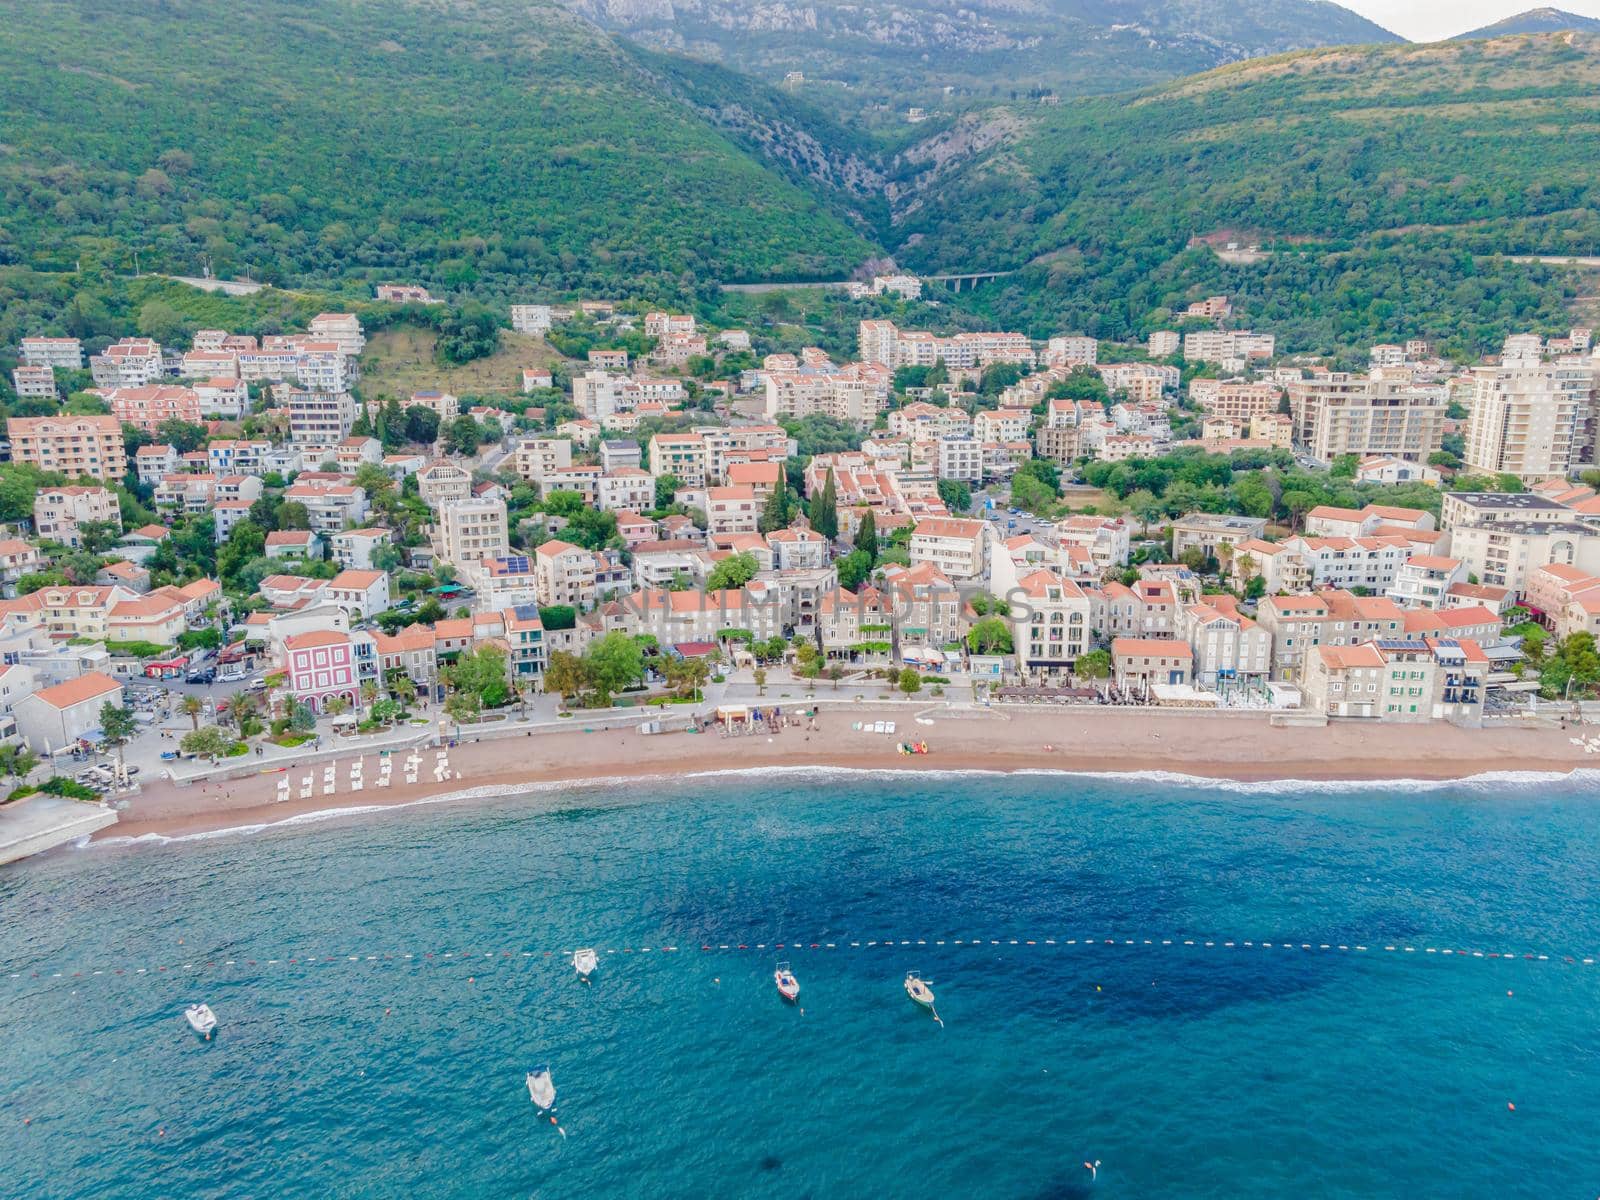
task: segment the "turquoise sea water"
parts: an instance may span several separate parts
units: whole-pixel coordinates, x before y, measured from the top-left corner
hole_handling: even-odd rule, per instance
[[[0,871],[0,1197],[53,1197],[1136,1196],[1600,1196],[1600,966],[1581,963],[1600,948],[1600,812],[1593,782],[1488,781],[1435,787],[1207,786],[1160,778],[909,776],[828,773],[682,779],[302,824],[249,835],[68,851]],[[552,1066],[566,1139],[538,1120],[522,1079],[539,1062]],[[901,985],[908,968],[932,979],[944,1028],[908,1002]],[[223,1022],[210,1045],[187,1032],[181,1009],[204,998]],[[587,943],[607,951],[593,985],[579,984],[562,952]],[[770,980],[777,959],[794,963],[804,1011],[782,1004]]]

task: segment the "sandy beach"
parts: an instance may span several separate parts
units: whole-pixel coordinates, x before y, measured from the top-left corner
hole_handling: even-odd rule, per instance
[[[717,733],[640,735],[630,730],[567,731],[463,744],[451,751],[451,768],[462,777],[434,784],[430,750],[418,784],[375,788],[376,754],[367,753],[366,790],[348,791],[349,756],[338,761],[336,794],[320,795],[321,764],[316,765],[318,795],[276,802],[278,772],[190,786],[154,785],[132,799],[119,822],[99,838],[171,837],[278,822],[317,811],[403,805],[468,791],[473,796],[513,793],[521,787],[778,767],[926,770],[1045,770],[1128,773],[1154,771],[1243,781],[1274,780],[1450,779],[1496,772],[1565,772],[1594,763],[1559,730],[1545,729],[1464,730],[1444,725],[1401,726],[1347,723],[1318,728],[1270,726],[1265,717],[1168,713],[1112,708],[997,712],[918,710],[932,724],[917,724],[910,709],[866,706],[821,710],[815,731],[798,728],[726,738]],[[854,721],[897,720],[897,736],[869,735],[851,729]],[[931,749],[927,756],[901,756],[897,741],[924,739]]]

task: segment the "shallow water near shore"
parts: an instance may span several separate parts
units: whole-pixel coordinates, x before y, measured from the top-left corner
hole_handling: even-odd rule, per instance
[[[34,1197],[784,1195],[1587,1196],[1600,1194],[1599,966],[1600,812],[1592,782],[1503,779],[1415,787],[1211,785],[1174,778],[790,773],[684,779],[322,821],[177,845],[94,846],[0,870],[0,1194]],[[541,1062],[552,1067],[566,1139],[537,1118],[522,1077]],[[223,1022],[210,1045],[189,1034],[181,1009],[204,998]],[[904,996],[908,968],[932,979],[942,1028]],[[775,995],[772,968],[788,959],[803,985],[799,1009]],[[603,952],[593,984],[578,983],[566,958],[580,944]]]

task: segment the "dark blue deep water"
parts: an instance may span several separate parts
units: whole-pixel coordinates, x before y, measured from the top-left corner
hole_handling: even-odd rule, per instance
[[[0,1197],[647,1197],[1594,1197],[1600,1189],[1600,964],[1600,827],[1594,782],[1489,780],[1445,786],[1205,785],[1161,778],[798,773],[683,779],[352,817],[173,844],[95,845],[0,870]],[[522,1079],[537,1062],[551,1064],[567,1139],[537,1119]],[[944,1028],[908,1002],[901,986],[908,968],[932,979]],[[180,1011],[197,998],[210,1002],[223,1026],[210,1045],[189,1034]],[[780,1002],[770,980],[775,960],[790,959],[803,986],[802,1012]],[[578,983],[563,952],[587,943],[607,952],[593,985]]]

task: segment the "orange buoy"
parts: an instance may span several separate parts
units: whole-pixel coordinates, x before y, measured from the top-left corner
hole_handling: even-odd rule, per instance
[[[1509,1111],[1515,1111],[1515,1104],[1508,1102],[1507,1106]]]

